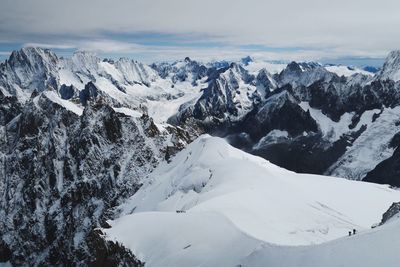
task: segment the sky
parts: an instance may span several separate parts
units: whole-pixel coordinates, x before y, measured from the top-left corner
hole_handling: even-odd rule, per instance
[[[380,65],[390,50],[400,49],[400,17],[398,13],[400,9],[400,0],[301,0],[235,0],[90,0],[0,0],[0,60],[6,59],[11,51],[26,46],[37,46],[53,49],[58,55],[67,56],[77,50],[91,50],[104,57],[128,57],[147,62],[171,60],[189,57],[200,60],[237,59],[248,55],[269,60],[298,61],[314,61],[351,64],[356,65]]]

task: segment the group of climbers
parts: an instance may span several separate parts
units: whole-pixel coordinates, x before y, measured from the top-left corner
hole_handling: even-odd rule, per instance
[[[357,233],[356,229],[353,229],[353,231],[349,231],[349,236],[354,235]]]

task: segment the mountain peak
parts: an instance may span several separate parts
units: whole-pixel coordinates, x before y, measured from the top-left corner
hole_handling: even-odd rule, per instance
[[[383,80],[391,80],[395,81],[395,82],[400,80],[400,50],[395,50],[390,52],[386,58],[386,59],[381,71],[378,73],[377,78]]]
[[[34,90],[43,91],[50,87],[57,88],[57,67],[59,60],[56,54],[49,50],[37,47],[25,47],[23,48],[12,52],[9,58],[3,66],[1,71],[4,78],[0,82],[1,86],[11,95],[16,95],[22,101],[27,101]],[[17,90],[15,86],[16,85],[25,90]]]
[[[33,61],[37,61],[38,59],[42,59],[46,61],[55,61],[58,59],[55,53],[48,49],[44,49],[39,47],[24,47],[19,50],[14,50],[11,54],[9,59],[8,62],[12,64],[18,62],[18,61],[22,63],[33,63]]]
[[[289,63],[286,68],[287,70],[295,72],[302,72],[302,70],[300,66],[297,62],[293,61]]]
[[[394,50],[390,52],[387,58],[387,59],[390,58],[399,58],[400,56],[400,50]]]
[[[249,63],[253,62],[253,58],[249,56],[247,56],[241,59],[241,64],[242,62],[245,66],[249,65]]]

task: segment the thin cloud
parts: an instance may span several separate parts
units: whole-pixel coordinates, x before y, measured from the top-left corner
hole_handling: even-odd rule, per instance
[[[216,44],[224,50],[231,49],[228,53],[242,51],[237,47],[249,45],[289,48],[280,51],[270,52],[263,54],[279,54],[283,57],[350,57],[383,57],[391,50],[399,48],[400,38],[398,31],[400,20],[398,13],[400,2],[396,0],[377,1],[373,0],[356,1],[340,0],[333,1],[323,0],[283,0],[279,1],[263,0],[234,1],[228,0],[205,0],[201,1],[187,0],[123,0],[115,1],[103,0],[91,1],[73,0],[65,1],[43,0],[3,0],[0,12],[0,42],[43,44],[43,39],[55,48],[61,49],[65,46],[98,51],[102,53],[129,53],[142,50],[160,57],[154,52],[162,50],[158,48],[160,40],[174,52],[177,46],[194,53],[189,47],[194,46],[199,54],[213,53],[212,44]]]
[[[24,46],[22,47],[38,47],[52,49],[74,49],[78,47],[74,45],[59,44],[43,43],[26,43],[22,45]]]
[[[197,60],[205,62],[216,60],[237,60],[246,56],[250,56],[257,59],[266,60],[301,61],[329,61],[329,59],[342,57],[342,51],[336,48],[324,49],[314,49],[296,48],[292,49],[284,48],[280,49],[261,46],[241,46],[229,45],[213,47],[205,47],[178,45],[145,45],[134,43],[127,41],[119,41],[103,39],[101,40],[69,40],[61,44],[57,43],[27,43],[22,46],[35,46],[45,48],[56,49],[58,53],[67,56],[72,54],[72,52],[78,50],[91,51],[103,56],[115,58],[122,57],[131,57],[149,64],[158,61],[168,61],[182,59],[187,56]],[[365,57],[359,56],[355,50],[352,58],[364,58],[366,59],[374,57]]]

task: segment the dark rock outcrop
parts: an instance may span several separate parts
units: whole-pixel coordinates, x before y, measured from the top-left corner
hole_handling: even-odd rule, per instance
[[[394,152],[392,156],[385,160],[381,162],[371,171],[363,178],[363,181],[370,182],[382,184],[389,184],[396,187],[400,187],[400,149],[398,146]]]
[[[37,265],[66,266],[100,264],[112,264],[111,258],[100,259],[90,244],[90,233],[94,228],[102,226],[107,218],[111,218],[110,209],[132,194],[140,187],[142,179],[161,161],[182,148],[191,138],[182,131],[171,127],[160,132],[149,118],[133,118],[116,112],[106,104],[100,101],[88,103],[81,117],[51,101],[42,93],[27,102],[20,114],[6,124],[4,130],[0,132],[0,198],[0,257],[18,266]],[[119,259],[129,262],[125,252],[105,243],[96,245],[106,246],[110,253],[123,253],[112,256],[115,261]]]
[[[396,202],[398,203],[393,203],[389,208],[382,216],[382,218],[380,224],[381,225],[385,224],[388,221],[392,218],[396,216],[400,216],[400,202]]]

